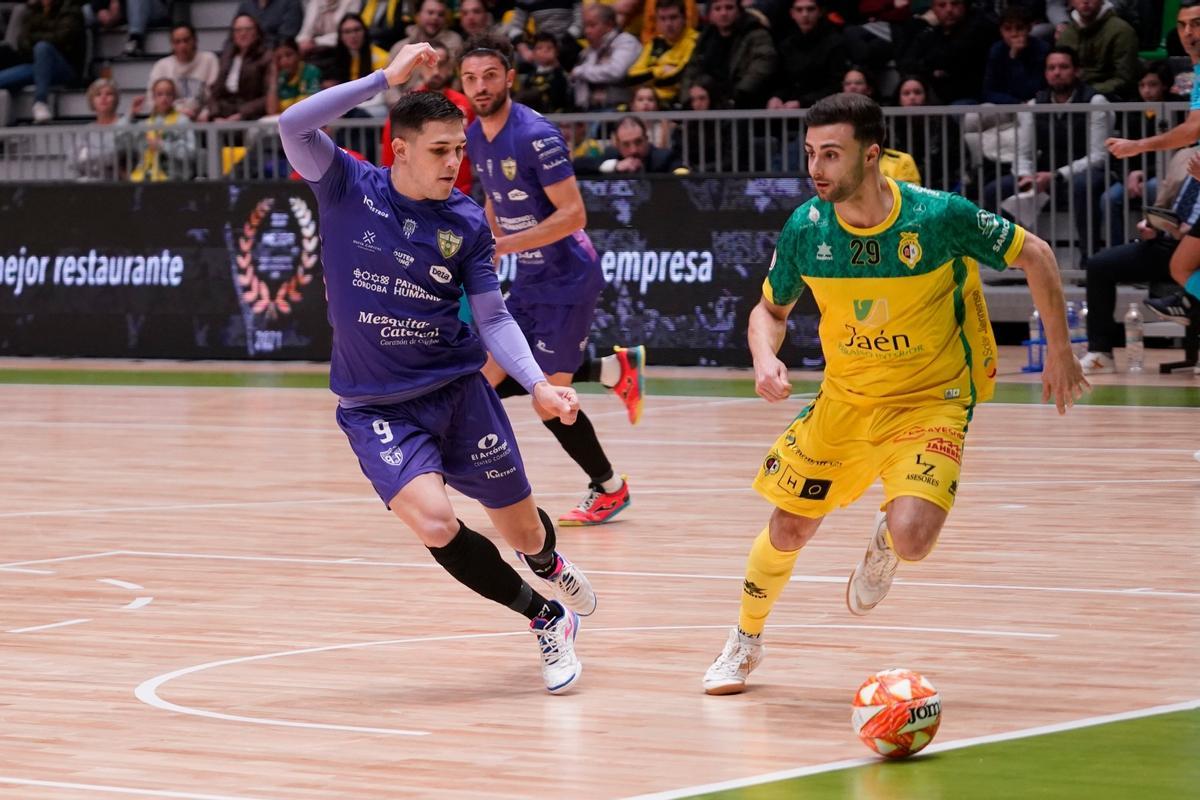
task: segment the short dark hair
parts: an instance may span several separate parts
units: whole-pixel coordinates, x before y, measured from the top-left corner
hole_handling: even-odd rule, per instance
[[[620,118],[614,130],[614,132],[622,127],[629,126],[634,126],[638,128],[644,136],[648,134],[646,123],[636,115],[626,115]]]
[[[884,145],[884,130],[883,113],[878,103],[864,95],[848,93],[840,93],[823,97],[806,111],[805,120],[807,128],[844,123],[852,125],[855,140],[865,147],[873,144]]]
[[[1079,64],[1079,60],[1077,51],[1071,47],[1063,45],[1056,45],[1049,50],[1046,57],[1046,61],[1048,62],[1049,57],[1055,54],[1066,55],[1070,60],[1073,67],[1078,68]]]
[[[1200,5],[1200,0],[1180,0],[1179,5],[1180,9],[1195,7]]]
[[[489,33],[486,33],[471,37],[464,45],[459,61],[460,65],[469,57],[484,56],[492,56],[500,60],[506,70],[512,69],[514,61],[512,44],[508,39],[501,36]]]
[[[391,108],[389,114],[392,138],[403,137],[409,133],[419,134],[428,121],[443,121],[464,120],[464,113],[440,92],[421,92],[405,93]]]
[[[286,37],[277,41],[275,45],[275,49],[288,49],[298,53],[299,49],[298,44],[294,38],[290,37]]]
[[[1023,5],[1011,4],[1005,7],[1001,13],[998,20],[998,26],[1003,26],[1006,24],[1015,24],[1022,27],[1031,28],[1033,22],[1031,13]]]
[[[536,45],[540,43],[547,42],[553,44],[557,53],[561,48],[558,37],[551,33],[544,30],[539,30],[532,38],[532,45]]]
[[[667,8],[674,8],[680,11],[680,13],[686,17],[686,9],[684,0],[659,0],[656,4],[655,12]]]
[[[188,22],[179,22],[172,25],[171,30],[172,34],[176,30],[181,29],[185,29],[190,33],[193,38],[197,37],[196,30],[192,24]]]

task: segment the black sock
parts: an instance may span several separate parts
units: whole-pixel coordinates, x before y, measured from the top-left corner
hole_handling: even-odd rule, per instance
[[[586,359],[576,371],[573,376],[573,383],[588,382],[600,382],[601,378],[602,359]]]
[[[557,564],[555,549],[556,543],[556,536],[553,522],[540,506],[537,510],[541,522],[545,530],[545,539],[541,550],[537,553],[528,553],[524,554],[525,559],[535,574],[543,578],[548,578],[553,572]]]
[[[513,396],[521,396],[529,394],[520,383],[510,376],[506,376],[500,384],[495,387],[495,390],[501,399]]]
[[[599,442],[592,424],[584,412],[580,409],[575,423],[568,426],[556,418],[543,420],[543,424],[549,429],[569,456],[583,469],[592,483],[599,484],[612,479],[614,475],[612,468]]]
[[[468,528],[460,522],[459,532],[445,547],[428,548],[435,560],[453,577],[476,593],[488,599],[511,608],[529,619],[548,613],[551,609],[549,602],[529,586],[501,556],[495,544],[480,534]]]

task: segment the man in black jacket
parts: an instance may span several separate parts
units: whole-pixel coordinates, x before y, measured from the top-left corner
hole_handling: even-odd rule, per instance
[[[607,148],[600,156],[579,158],[573,162],[577,174],[617,173],[670,173],[683,167],[678,157],[672,150],[655,147],[651,144],[645,123],[637,116],[626,116],[619,122],[614,135],[614,145]]]
[[[780,64],[778,82],[773,95],[767,103],[767,108],[806,108],[822,97],[839,92],[841,79],[849,65],[849,56],[846,42],[840,30],[825,18],[824,0],[790,0],[790,23],[785,23],[778,48]]]

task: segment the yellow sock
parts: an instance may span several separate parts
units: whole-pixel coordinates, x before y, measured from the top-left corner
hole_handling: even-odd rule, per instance
[[[771,543],[768,529],[764,529],[755,540],[749,553],[739,619],[739,628],[745,633],[752,635],[761,634],[767,617],[789,580],[799,551],[779,551]]]

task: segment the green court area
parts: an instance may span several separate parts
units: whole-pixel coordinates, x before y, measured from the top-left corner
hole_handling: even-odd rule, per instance
[[[322,372],[214,370],[28,369],[0,368],[0,384],[118,385],[285,388],[328,388],[328,376]],[[1081,404],[1110,406],[1119,405],[1187,407],[1200,407],[1200,386],[1140,386],[1106,385],[1096,387],[1082,400]],[[754,397],[754,385],[748,369],[746,378],[647,378],[647,395],[652,396]],[[1032,383],[999,383],[993,401],[1013,403],[1041,403],[1041,385]],[[800,394],[817,392],[817,380],[806,381],[793,376],[793,392]],[[579,384],[580,393],[599,393],[605,390],[597,384]]]
[[[923,755],[904,761],[884,762],[697,796],[706,800],[930,800],[1051,798],[1055,800],[1177,800],[1200,797],[1200,710],[1189,710]]]

